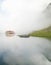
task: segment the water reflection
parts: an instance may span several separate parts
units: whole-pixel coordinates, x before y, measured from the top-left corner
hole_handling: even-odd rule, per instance
[[[0,52],[2,55],[3,56],[0,55],[1,62],[3,60],[4,63],[7,63],[4,65],[8,65],[6,64],[11,65],[51,65],[51,61],[50,63],[51,57],[51,40],[46,39],[42,38],[34,37],[25,38],[21,38],[17,36],[13,37],[10,38],[5,36],[6,35],[4,35],[0,37]],[[2,63],[2,65],[3,65],[3,64]]]

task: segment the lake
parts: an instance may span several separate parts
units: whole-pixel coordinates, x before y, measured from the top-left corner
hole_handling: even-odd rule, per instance
[[[51,40],[45,39],[46,38],[33,37],[25,38],[21,38],[17,36],[11,37],[6,37],[5,35],[1,35],[0,38],[0,65],[51,65]]]

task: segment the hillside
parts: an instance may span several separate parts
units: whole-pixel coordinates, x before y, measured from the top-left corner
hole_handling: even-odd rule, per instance
[[[46,28],[44,28],[44,29],[32,32],[28,35],[32,36],[39,37],[51,38],[51,26],[50,26]]]
[[[51,40],[51,26],[50,26],[46,28],[44,28],[44,29],[32,32],[28,35],[32,36],[41,37],[50,38]],[[51,22],[51,3],[49,3],[43,12],[49,21]]]

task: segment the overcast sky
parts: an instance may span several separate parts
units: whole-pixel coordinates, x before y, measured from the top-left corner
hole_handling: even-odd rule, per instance
[[[49,4],[51,0],[0,0],[0,29],[1,31],[10,30],[14,30],[18,33],[25,33],[30,32],[34,30],[40,29],[46,27],[48,26],[46,25],[51,25],[51,21],[50,23],[51,19],[46,18],[46,16],[42,13],[48,5]]]

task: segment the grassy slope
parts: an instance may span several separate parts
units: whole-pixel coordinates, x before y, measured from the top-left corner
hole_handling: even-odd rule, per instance
[[[51,26],[48,26],[50,27],[37,31],[33,32],[28,35],[32,36],[41,37],[50,38],[51,40]]]

